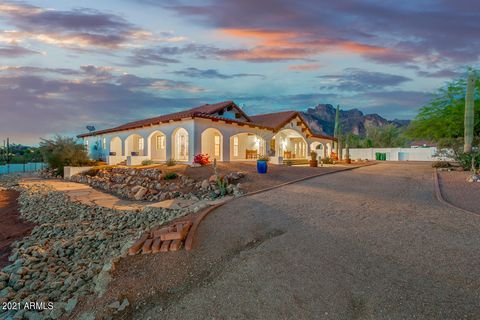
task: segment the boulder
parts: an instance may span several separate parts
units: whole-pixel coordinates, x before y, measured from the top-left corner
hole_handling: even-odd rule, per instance
[[[142,200],[146,194],[148,190],[147,188],[141,187],[140,188],[135,194],[134,197],[135,200]]]

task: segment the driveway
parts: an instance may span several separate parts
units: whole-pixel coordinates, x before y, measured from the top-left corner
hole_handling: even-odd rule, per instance
[[[160,281],[166,287],[165,291],[152,294],[129,315],[138,319],[243,319],[479,319],[480,313],[480,217],[443,206],[434,197],[432,169],[429,164],[413,163],[386,163],[320,177],[253,196],[236,200],[214,211],[200,226],[194,252],[175,257],[184,274],[181,284],[163,277],[165,269],[158,272],[158,277],[149,276],[150,282]],[[162,269],[169,257],[158,258],[152,268]]]

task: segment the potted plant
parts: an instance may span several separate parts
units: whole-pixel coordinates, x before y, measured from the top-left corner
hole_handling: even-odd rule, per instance
[[[269,157],[264,155],[262,156],[260,156],[257,160],[257,172],[260,174],[266,174],[268,169],[268,167]]]
[[[311,155],[311,160],[309,162],[310,167],[316,167],[318,166],[317,153],[318,152],[312,151],[311,150],[310,157]]]

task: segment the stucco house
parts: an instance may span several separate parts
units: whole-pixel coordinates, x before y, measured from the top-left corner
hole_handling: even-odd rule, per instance
[[[315,149],[320,157],[325,157],[331,153],[334,137],[314,134],[300,114],[295,111],[289,111],[249,116],[231,100],[214,104],[206,104],[192,109],[128,123],[113,128],[80,134],[91,158],[96,159],[101,158],[112,164],[124,163],[128,165],[140,164],[145,160],[160,162],[172,159],[178,162],[191,163],[197,153],[207,154],[218,161],[243,161],[254,160],[263,155],[269,155],[273,163],[280,164],[285,159],[299,160],[309,158],[310,150]]]

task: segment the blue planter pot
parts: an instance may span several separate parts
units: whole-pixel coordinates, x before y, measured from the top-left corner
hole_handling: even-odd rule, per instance
[[[267,161],[257,161],[257,172],[260,174],[266,174],[268,169],[268,165]]]

